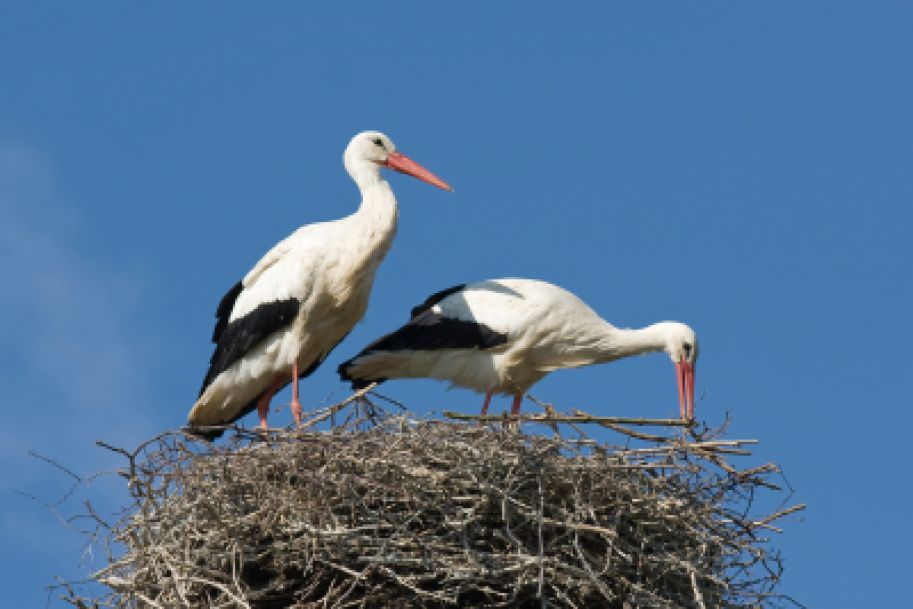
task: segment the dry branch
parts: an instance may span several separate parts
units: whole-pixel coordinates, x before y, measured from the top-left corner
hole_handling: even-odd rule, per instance
[[[488,422],[515,421],[546,424],[555,423],[593,423],[627,425],[654,426],[692,427],[695,422],[678,419],[662,419],[623,417],[612,417],[596,416],[585,414],[563,415],[540,414],[534,415],[511,415],[507,414],[481,415],[474,415],[449,411],[445,411],[441,413],[445,418],[457,420]]]

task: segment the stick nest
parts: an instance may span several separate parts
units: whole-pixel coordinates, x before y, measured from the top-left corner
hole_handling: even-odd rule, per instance
[[[67,585],[66,600],[79,607],[247,607],[252,608],[319,607],[531,607],[684,608],[781,606],[785,599],[774,592],[781,573],[780,559],[766,538],[775,518],[805,506],[796,506],[765,517],[750,516],[752,497],[779,472],[773,463],[738,472],[726,462],[727,454],[747,454],[740,441],[654,437],[639,448],[604,446],[582,437],[527,435],[499,427],[416,419],[406,414],[385,417],[372,427],[272,433],[266,443],[254,434],[237,434],[226,446],[207,445],[177,431],[161,435],[132,452],[116,449],[130,459],[127,475],[133,500],[120,520],[104,532],[111,549],[110,562],[92,578],[104,587],[92,598]]]

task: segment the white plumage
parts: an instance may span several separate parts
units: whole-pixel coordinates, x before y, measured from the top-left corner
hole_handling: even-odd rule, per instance
[[[273,247],[240,282],[226,294],[219,306],[213,340],[217,344],[200,395],[189,414],[189,426],[204,437],[218,437],[222,429],[205,427],[224,425],[257,408],[264,428],[272,394],[293,380],[292,411],[297,421],[301,416],[296,380],[311,373],[364,315],[376,271],[392,243],[397,225],[397,203],[389,184],[379,175],[382,166],[406,173],[449,191],[447,184],[397,151],[389,137],[377,132],[364,132],[353,137],[344,154],[344,165],[362,193],[362,203],[355,213],[339,220],[303,226]]]
[[[497,279],[459,286],[439,292],[414,309],[412,319],[400,329],[377,340],[339,368],[340,375],[357,386],[393,378],[433,378],[486,393],[483,415],[493,393],[514,394],[513,413],[517,414],[523,396],[530,387],[554,370],[612,361],[624,357],[658,351],[665,351],[676,365],[682,418],[693,417],[694,364],[698,354],[697,338],[692,328],[677,322],[660,322],[642,329],[621,329],[609,324],[575,295],[553,284],[531,279]]]

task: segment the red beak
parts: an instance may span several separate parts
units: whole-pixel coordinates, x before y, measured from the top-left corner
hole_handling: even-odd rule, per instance
[[[683,420],[693,420],[694,414],[694,379],[695,373],[694,364],[689,364],[683,356],[680,361],[675,364],[678,387],[678,392],[680,404],[680,413]]]
[[[411,175],[416,178],[432,185],[448,191],[452,191],[451,186],[429,171],[411,159],[399,152],[389,152],[386,162],[383,165],[396,171]]]

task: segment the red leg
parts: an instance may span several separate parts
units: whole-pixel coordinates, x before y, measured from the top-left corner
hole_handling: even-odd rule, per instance
[[[302,413],[302,408],[299,399],[299,376],[297,360],[293,364],[292,389],[292,400],[290,406],[296,425],[300,425]]]
[[[284,379],[279,376],[274,382],[260,397],[257,402],[257,408],[260,421],[260,427],[264,430],[268,429],[267,421],[267,417],[271,400],[276,392],[284,385]]]
[[[489,389],[486,393],[485,399],[481,411],[481,415],[486,415],[488,411],[493,391]]]
[[[264,431],[268,429],[267,416],[269,408],[269,403],[270,399],[266,397],[266,394],[263,394],[257,403],[257,408],[260,422],[260,426]]]
[[[521,407],[523,396],[522,394],[515,394],[512,404],[511,415],[515,416],[519,415]]]

